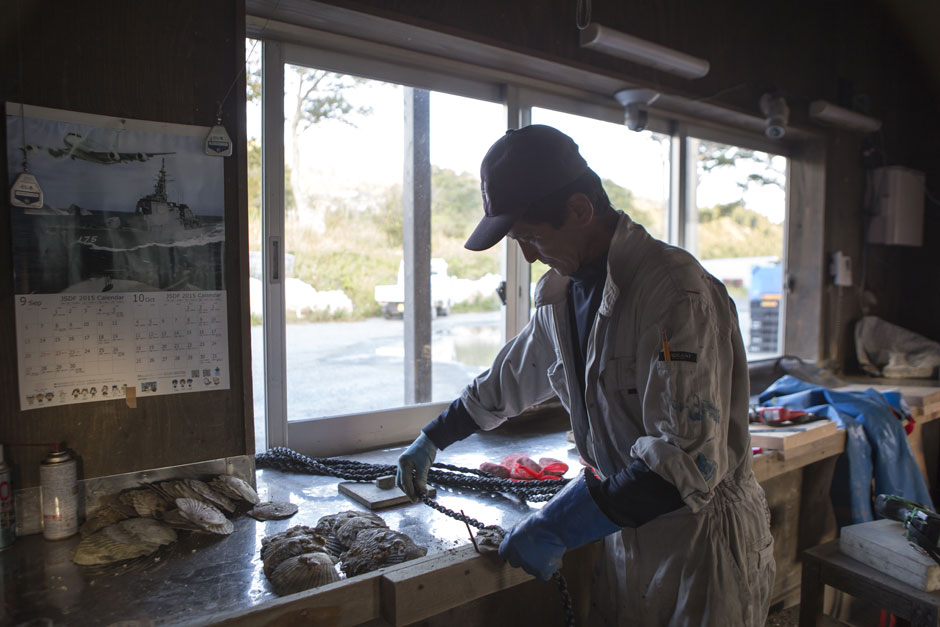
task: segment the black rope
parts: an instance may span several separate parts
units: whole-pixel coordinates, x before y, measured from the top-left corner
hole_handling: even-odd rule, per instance
[[[548,501],[567,483],[568,479],[529,481],[515,481],[493,477],[479,470],[438,463],[434,463],[428,473],[428,482],[443,487],[493,492],[509,493],[531,502]],[[371,482],[380,477],[394,474],[397,470],[397,465],[371,464],[354,460],[334,458],[311,458],[286,447],[276,447],[255,455],[256,467],[269,468],[293,472],[331,476],[354,481]],[[559,589],[564,609],[566,627],[575,627],[573,606],[564,576],[557,570],[553,576]],[[426,505],[450,517],[482,530],[486,525],[475,519],[450,509],[424,495],[420,499]]]
[[[448,516],[465,523],[478,529],[483,529],[486,525],[479,521],[462,513],[450,509],[440,504],[426,495],[421,495],[421,501],[430,507]]]
[[[428,483],[448,488],[509,494],[531,502],[543,502],[549,500],[567,483],[568,479],[525,481],[516,481],[494,477],[476,469],[465,468],[441,463],[434,463],[428,473]],[[385,464],[371,464],[353,460],[334,458],[311,458],[286,447],[275,447],[255,456],[257,466],[261,468],[267,467],[296,472],[317,474],[357,481],[370,482],[382,476],[395,474],[398,466]]]

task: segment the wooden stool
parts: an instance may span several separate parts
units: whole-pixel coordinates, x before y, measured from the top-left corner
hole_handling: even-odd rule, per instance
[[[918,627],[937,627],[940,623],[940,592],[923,592],[840,553],[838,539],[802,552],[802,576],[799,623],[800,627],[814,627],[821,624],[823,613],[823,600],[824,586],[828,585],[886,610]]]

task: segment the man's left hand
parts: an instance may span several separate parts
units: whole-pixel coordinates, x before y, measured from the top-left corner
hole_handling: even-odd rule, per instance
[[[620,530],[594,503],[583,476],[573,479],[544,506],[514,527],[499,546],[499,554],[514,567],[521,567],[528,573],[545,581],[549,580],[558,568],[565,550],[577,547]]]
[[[499,546],[499,555],[514,567],[521,567],[528,573],[544,581],[548,581],[559,567],[566,548],[557,536],[549,531],[542,528],[534,516],[530,516],[512,528]]]

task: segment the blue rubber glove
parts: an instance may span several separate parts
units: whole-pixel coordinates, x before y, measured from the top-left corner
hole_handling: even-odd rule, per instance
[[[500,544],[499,555],[515,567],[521,567],[530,574],[547,582],[557,570],[565,551],[599,539],[620,530],[597,506],[591,496],[583,475],[572,480],[541,509],[513,527]]]
[[[430,467],[436,455],[437,449],[433,442],[422,431],[416,439],[398,459],[396,478],[396,484],[413,502],[417,502],[420,496],[426,495],[427,489],[427,478]]]

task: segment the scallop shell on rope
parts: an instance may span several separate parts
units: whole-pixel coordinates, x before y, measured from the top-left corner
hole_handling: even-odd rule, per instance
[[[315,528],[304,525],[297,525],[291,527],[284,531],[262,538],[261,543],[261,557],[264,559],[266,547],[273,543],[277,542],[283,539],[297,536],[308,535],[320,535]]]
[[[289,558],[280,564],[271,574],[270,580],[276,592],[282,596],[291,594],[337,581],[340,579],[330,555],[320,552],[312,552]]]
[[[385,521],[379,516],[368,512],[349,510],[321,517],[315,527],[297,525],[262,539],[260,552],[265,574],[279,595],[290,594],[338,580],[340,576],[334,564],[339,560],[345,576],[354,576],[425,555],[428,549],[417,545],[405,534],[387,528]]]
[[[319,552],[329,555],[325,547],[325,539],[318,535],[299,535],[301,536],[285,537],[262,548],[261,556],[264,567],[264,574],[270,578],[274,570],[283,562],[290,558],[307,553]],[[330,556],[331,561],[335,563],[337,559]]]
[[[340,555],[348,550],[359,533],[365,529],[376,528],[387,528],[387,525],[383,519],[375,514],[368,513],[363,513],[362,515],[351,518],[342,522],[335,527],[333,533],[327,537],[327,546],[331,553],[335,555]]]
[[[315,532],[327,537],[334,532],[335,527],[349,519],[359,516],[366,512],[355,510],[346,510],[336,513],[323,516],[319,519],[314,529]]]
[[[350,547],[341,557],[342,569],[347,576],[354,576],[377,570],[382,567],[397,564],[426,555],[427,551],[426,547],[419,546],[407,535],[397,531],[385,528],[372,528],[360,531],[355,538]]]

